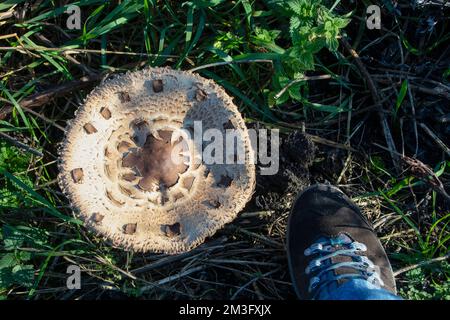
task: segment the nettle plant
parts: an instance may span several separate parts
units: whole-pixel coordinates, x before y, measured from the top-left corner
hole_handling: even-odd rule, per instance
[[[315,55],[321,50],[326,48],[332,52],[336,52],[339,45],[338,38],[342,30],[350,21],[351,12],[342,16],[333,12],[334,6],[329,6],[329,1],[313,0],[294,0],[290,1],[268,0],[267,4],[276,11],[280,19],[289,18],[289,35],[287,40],[280,30],[269,30],[259,27],[255,28],[252,42],[256,45],[279,55],[278,63],[275,63],[275,72],[273,80],[273,91],[268,92],[268,100],[270,105],[276,105],[283,104],[290,98],[296,101],[303,101],[301,94],[301,88],[307,84],[303,79],[306,72],[315,70]],[[288,40],[291,46],[284,48],[279,43]],[[287,87],[281,95],[280,91]]]

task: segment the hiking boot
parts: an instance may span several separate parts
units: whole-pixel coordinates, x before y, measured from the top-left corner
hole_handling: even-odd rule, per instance
[[[287,249],[288,261],[291,277],[297,296],[301,299],[312,299],[317,298],[321,290],[330,285],[337,287],[352,279],[361,279],[369,282],[371,287],[386,289],[394,294],[396,293],[395,281],[390,263],[384,250],[375,232],[370,224],[361,213],[358,207],[343,193],[337,188],[329,185],[317,184],[306,189],[298,195],[291,212],[288,223],[287,232]]]

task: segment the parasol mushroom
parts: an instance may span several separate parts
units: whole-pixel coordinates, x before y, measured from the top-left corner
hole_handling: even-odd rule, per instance
[[[226,224],[233,220],[252,196],[255,183],[255,169],[250,139],[243,120],[237,108],[224,90],[212,81],[205,79],[194,73],[178,71],[167,68],[149,68],[120,75],[106,81],[94,89],[77,111],[74,119],[69,122],[65,138],[59,151],[59,185],[67,196],[76,215],[94,232],[107,238],[116,246],[137,251],[148,251],[170,253],[180,253],[194,248]],[[201,161],[204,144],[193,141],[195,121],[200,121],[203,130],[214,129],[224,133],[231,129],[235,132],[242,143],[245,160],[240,163],[207,163]],[[179,159],[174,159],[173,154],[179,155]]]

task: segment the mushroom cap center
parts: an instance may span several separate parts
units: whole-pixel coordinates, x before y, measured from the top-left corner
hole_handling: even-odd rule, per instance
[[[122,158],[122,167],[136,168],[141,176],[138,186],[142,189],[148,191],[153,191],[164,188],[169,188],[177,183],[180,174],[184,173],[189,168],[184,162],[183,156],[179,153],[186,150],[187,145],[184,140],[179,140],[172,144],[171,139],[173,131],[167,130],[157,130],[159,137],[155,137],[151,134],[147,135],[144,145],[140,148],[130,152]]]

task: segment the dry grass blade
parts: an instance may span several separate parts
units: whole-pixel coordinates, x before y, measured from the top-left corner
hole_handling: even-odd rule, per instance
[[[140,292],[141,294],[156,287],[161,286],[166,284],[183,278],[187,276],[205,269],[208,266],[204,265],[199,266],[191,268],[172,276],[169,276],[156,282],[153,284],[144,286],[140,288]]]

